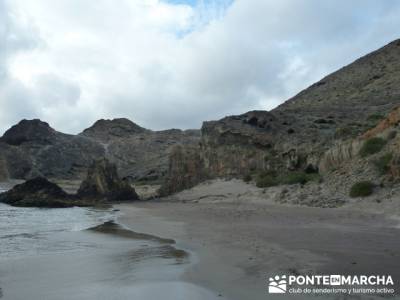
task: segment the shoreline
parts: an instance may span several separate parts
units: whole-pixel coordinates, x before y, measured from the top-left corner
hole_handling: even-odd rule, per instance
[[[122,211],[117,220],[132,230],[176,240],[176,247],[191,252],[194,260],[184,273],[183,280],[206,288],[229,300],[244,299],[269,299],[267,281],[268,277],[278,274],[368,274],[372,273],[393,275],[397,290],[400,277],[400,236],[397,221],[384,214],[354,209],[354,207],[330,208],[321,208],[254,202],[236,201],[235,197],[231,195],[226,198],[218,199],[193,198],[189,201],[174,201],[170,199],[114,205]],[[314,296],[315,299],[335,299],[334,295]],[[308,297],[296,296],[295,299],[308,299]]]

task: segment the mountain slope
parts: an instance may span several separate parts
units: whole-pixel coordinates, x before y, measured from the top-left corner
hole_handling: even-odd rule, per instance
[[[222,177],[240,177],[266,172],[290,175],[294,172],[318,172],[325,153],[334,146],[359,137],[367,130],[373,127],[394,108],[400,105],[400,40],[396,40],[382,48],[363,57],[319,81],[271,111],[253,111],[237,116],[230,116],[217,121],[203,122],[202,135],[198,151],[180,149],[180,155],[171,156],[169,175],[162,191],[168,194],[189,186],[182,179],[181,174],[177,174],[177,169],[186,170],[181,161],[190,161],[190,156],[194,151],[201,169],[201,177],[196,178],[196,174],[186,174],[192,185],[207,178]]]

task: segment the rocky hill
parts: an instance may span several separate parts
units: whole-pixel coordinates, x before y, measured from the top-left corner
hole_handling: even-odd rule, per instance
[[[366,139],[365,132],[374,127],[396,107],[400,106],[400,40],[396,40],[382,48],[363,57],[319,81],[271,111],[253,111],[237,116],[229,116],[218,121],[204,122],[201,131],[201,139],[197,150],[191,147],[181,148],[172,155],[167,180],[162,189],[162,194],[168,194],[191,186],[207,178],[224,177],[236,177],[257,180],[264,186],[304,181],[303,183],[312,178],[330,178],[334,183],[340,183],[331,176],[332,170],[338,169],[345,160],[350,165],[348,159],[354,159]],[[348,173],[350,177],[357,178],[350,170],[344,171]],[[392,130],[398,127],[391,123]],[[200,167],[193,171],[194,164]],[[364,162],[367,158],[360,157]]]
[[[145,129],[126,119],[116,119],[112,120],[99,120],[94,125],[77,135],[64,134],[53,129],[46,123],[39,120],[23,120],[8,130],[0,139],[0,181],[8,178],[17,179],[28,179],[40,176],[55,179],[82,179],[86,174],[88,168],[94,160],[105,157],[117,165],[119,174],[133,180],[161,180],[167,171],[169,151],[172,145],[197,143],[199,136],[199,131],[194,130],[184,131],[179,130],[153,131]]]
[[[99,120],[91,127],[83,131],[79,136],[87,138],[97,143],[101,144],[105,152],[105,156],[113,162],[117,164],[121,176],[126,177],[134,181],[158,181],[162,180],[167,172],[169,155],[172,146],[177,145],[188,145],[197,144],[200,137],[200,130],[188,130],[184,131],[175,129],[160,131],[153,131],[145,129],[126,119],[116,119],[112,120]]]

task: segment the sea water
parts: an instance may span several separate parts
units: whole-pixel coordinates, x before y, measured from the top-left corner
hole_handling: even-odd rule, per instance
[[[196,285],[181,280],[183,272],[191,263],[191,254],[175,247],[174,243],[166,239],[139,234],[122,227],[116,223],[119,212],[111,209],[77,208],[48,209],[38,208],[21,208],[0,204],[0,300],[37,299],[163,299],[167,300],[192,299],[223,299],[215,293]]]

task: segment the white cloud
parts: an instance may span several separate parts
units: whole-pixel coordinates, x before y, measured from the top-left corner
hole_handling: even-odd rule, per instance
[[[154,129],[177,127],[185,128],[201,126],[201,121],[220,118],[228,114],[241,113],[253,109],[270,109],[322,76],[397,37],[400,32],[400,5],[398,1],[361,0],[355,1],[280,0],[247,0],[201,1],[195,6],[176,4],[155,0],[56,0],[0,0],[0,71],[5,79],[0,84],[0,129],[5,129],[23,117],[28,118],[40,117],[57,129],[68,132],[78,132],[100,118],[127,117],[143,126]]]

